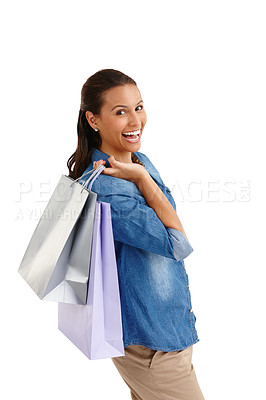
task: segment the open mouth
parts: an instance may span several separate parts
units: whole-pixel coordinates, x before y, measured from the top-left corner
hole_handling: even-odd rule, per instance
[[[135,131],[122,133],[122,135],[125,139],[126,140],[129,142],[131,142],[135,143],[139,141],[140,135],[141,130],[140,129]]]

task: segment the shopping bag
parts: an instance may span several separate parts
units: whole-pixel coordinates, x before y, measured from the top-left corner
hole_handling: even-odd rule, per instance
[[[111,216],[111,211],[110,204],[105,202],[101,202],[97,200],[96,204],[93,233],[88,290],[87,305],[68,304],[60,302],[58,304],[58,328],[79,350],[91,360],[116,357],[125,355],[124,350],[121,309],[118,277],[114,243]]]
[[[100,172],[99,166],[82,186],[78,180],[91,171],[74,180],[68,176],[62,175],[36,227],[25,253],[18,270],[20,274],[39,297],[40,299],[78,304],[86,304],[93,229],[93,225],[97,194],[87,189],[86,184]]]

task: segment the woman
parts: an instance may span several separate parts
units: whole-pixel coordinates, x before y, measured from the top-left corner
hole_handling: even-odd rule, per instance
[[[98,200],[110,203],[120,291],[125,356],[111,358],[114,364],[131,391],[132,399],[150,400],[169,399],[195,400],[204,399],[197,381],[195,371],[191,362],[193,345],[199,341],[195,326],[196,318],[192,310],[188,279],[183,260],[193,251],[182,225],[177,215],[175,202],[168,187],[164,185],[159,173],[148,157],[140,151],[141,139],[147,118],[140,92],[135,81],[121,72],[113,69],[104,69],[94,74],[83,84],[78,124],[78,145],[76,151],[68,160],[69,176],[75,179],[102,164],[106,167],[94,182],[92,190],[98,194]]]

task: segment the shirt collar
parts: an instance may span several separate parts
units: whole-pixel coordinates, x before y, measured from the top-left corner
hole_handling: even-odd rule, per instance
[[[101,159],[104,161],[106,161],[105,166],[108,167],[110,166],[108,160],[108,158],[111,156],[103,152],[98,149],[94,148],[91,156],[91,160],[92,162],[97,161]]]

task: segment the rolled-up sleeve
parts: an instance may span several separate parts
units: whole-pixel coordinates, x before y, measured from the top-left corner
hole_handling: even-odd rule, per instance
[[[186,258],[189,255],[193,252],[193,249],[186,237],[182,232],[173,228],[166,228],[170,233],[172,237],[173,241],[174,254],[176,259],[178,260]]]
[[[110,203],[111,209],[112,224],[114,239],[118,241],[134,247],[167,257],[175,259],[178,261],[187,257],[193,250],[193,249],[183,233],[173,228],[165,227],[155,212],[146,202],[144,203],[129,195],[112,194],[114,195],[104,195],[98,196],[98,200]]]

